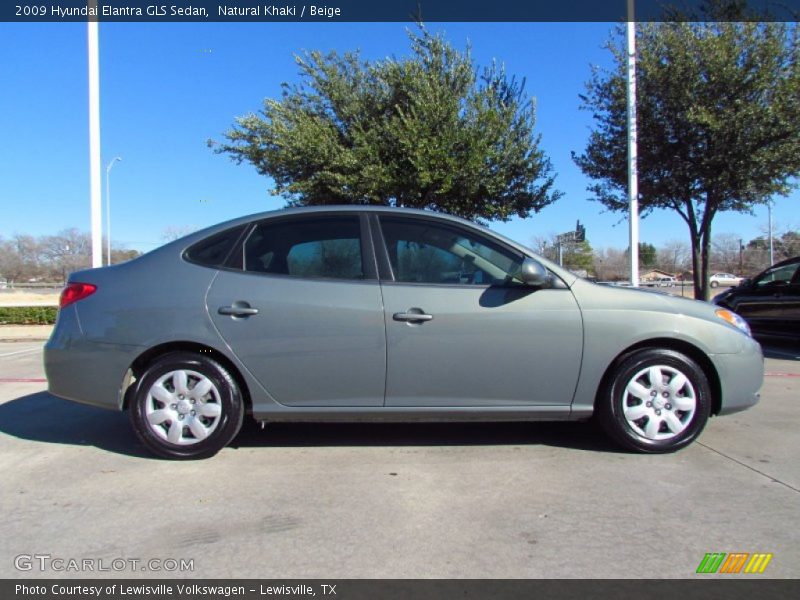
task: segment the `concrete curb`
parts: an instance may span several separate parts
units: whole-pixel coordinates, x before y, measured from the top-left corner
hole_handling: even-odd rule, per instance
[[[0,342],[20,342],[47,341],[52,333],[53,325],[0,325]]]

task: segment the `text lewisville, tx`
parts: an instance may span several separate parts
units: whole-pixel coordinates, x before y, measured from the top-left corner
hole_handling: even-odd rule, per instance
[[[107,595],[143,597],[150,596],[179,596],[224,597],[247,596],[254,594],[262,596],[317,596],[318,589],[323,593],[319,596],[335,596],[337,586],[333,584],[320,584],[316,586],[301,583],[266,585],[262,583],[254,588],[236,585],[170,584],[163,583],[153,584],[127,584],[85,585],[60,583],[62,584],[38,585],[15,584],[15,595],[20,596],[35,595],[47,598],[48,592],[53,596],[86,596],[100,598]]]

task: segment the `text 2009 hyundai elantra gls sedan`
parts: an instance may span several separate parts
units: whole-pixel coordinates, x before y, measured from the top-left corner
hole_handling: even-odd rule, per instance
[[[763,376],[762,351],[736,313],[704,303],[657,293],[592,284],[531,253],[529,249],[464,220],[423,211],[355,206],[289,209],[234,220],[191,235],[124,264],[73,273],[63,294],[57,324],[44,352],[50,393],[72,400],[128,412],[139,439],[153,452],[169,459],[210,457],[235,438],[246,412],[259,421],[580,420],[595,415],[611,437],[630,450],[665,453],[685,446],[697,438],[710,416],[740,411],[756,403]]]

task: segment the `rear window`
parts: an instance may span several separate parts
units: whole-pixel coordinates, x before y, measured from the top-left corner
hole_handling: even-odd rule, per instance
[[[269,220],[259,223],[250,235],[244,245],[244,270],[251,272],[307,278],[351,279],[364,279],[359,216],[350,215],[308,219],[295,219],[279,221]]]
[[[242,225],[211,236],[191,246],[185,253],[185,258],[191,262],[210,267],[221,267],[234,248],[247,225]]]

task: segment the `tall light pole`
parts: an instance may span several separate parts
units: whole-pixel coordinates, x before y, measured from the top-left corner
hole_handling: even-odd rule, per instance
[[[98,23],[95,16],[87,25],[88,74],[89,110],[89,153],[91,229],[92,249],[92,266],[96,268],[102,266],[102,210],[101,197],[102,193],[100,139],[100,116]]]
[[[110,187],[110,172],[116,162],[123,159],[120,157],[116,157],[108,163],[106,170],[106,224],[107,246],[107,265],[111,265],[111,221],[110,210],[111,206]]]
[[[637,164],[638,152],[637,148],[636,103],[636,56],[635,35],[634,0],[627,0],[627,107],[628,129],[628,184],[629,206],[629,238],[630,278],[631,286],[639,287],[639,247],[638,181]]]

